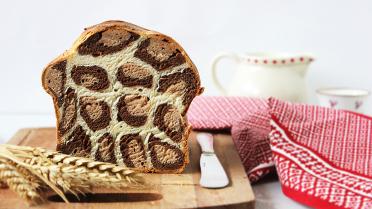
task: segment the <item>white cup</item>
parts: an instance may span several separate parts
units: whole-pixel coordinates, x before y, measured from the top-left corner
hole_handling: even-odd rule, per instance
[[[365,104],[366,100],[370,93],[368,90],[361,89],[345,88],[322,88],[316,90],[318,97],[320,105],[326,107],[349,110],[361,113],[366,113]]]

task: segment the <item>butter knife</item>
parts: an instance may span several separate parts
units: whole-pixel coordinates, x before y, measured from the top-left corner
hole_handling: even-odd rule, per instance
[[[223,168],[214,151],[213,144],[213,135],[208,133],[200,133],[196,136],[199,144],[201,148],[202,152],[200,160],[201,173],[200,184],[202,187],[211,188],[221,188],[227,186],[229,182],[229,180],[224,169]]]

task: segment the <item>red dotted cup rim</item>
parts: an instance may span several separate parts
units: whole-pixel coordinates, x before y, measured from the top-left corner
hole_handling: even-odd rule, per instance
[[[313,57],[309,55],[301,55],[281,54],[260,53],[250,53],[246,54],[245,59],[246,61],[252,64],[277,65],[282,65],[301,64],[308,64],[314,61]]]

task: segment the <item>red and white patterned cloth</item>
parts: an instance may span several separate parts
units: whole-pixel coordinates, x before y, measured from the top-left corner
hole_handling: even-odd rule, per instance
[[[188,113],[188,118],[194,129],[203,130],[211,130],[230,129],[232,136],[249,178],[253,182],[258,180],[263,176],[273,170],[274,162],[281,183],[283,192],[288,196],[295,200],[316,208],[358,208],[363,209],[372,208],[372,118],[360,114],[308,105],[292,104],[273,99],[268,100],[238,97],[197,97],[193,102]]]
[[[269,103],[272,118],[271,123],[270,142],[276,167],[283,191],[286,195],[300,202],[316,208],[349,208],[372,209],[372,118],[361,114],[308,105],[292,104],[274,99],[270,99]]]
[[[255,182],[268,173],[273,170],[273,161],[269,143],[268,135],[270,131],[270,126],[269,122],[270,118],[267,101],[268,100],[242,97],[217,97],[199,96],[194,99],[190,107],[187,115],[190,123],[195,130],[218,130],[227,129],[231,130],[231,134],[239,154],[248,176],[251,182]]]

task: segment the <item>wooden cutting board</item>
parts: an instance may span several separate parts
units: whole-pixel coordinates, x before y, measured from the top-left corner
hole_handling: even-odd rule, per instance
[[[220,189],[209,189],[200,187],[198,183],[200,176],[199,158],[201,152],[195,138],[195,133],[192,133],[189,140],[190,148],[190,162],[183,174],[145,174],[145,179],[155,185],[149,189],[141,190],[130,189],[125,191],[95,190],[96,194],[86,196],[79,201],[71,197],[72,203],[68,204],[61,202],[60,198],[52,194],[48,197],[48,201],[42,205],[31,208],[42,208],[65,209],[71,208],[78,209],[82,208],[86,209],[105,208],[115,209],[122,208],[206,208],[210,207],[233,208],[254,208],[254,196],[248,179],[245,172],[230,135],[220,134],[215,134],[215,151],[229,177],[230,183],[227,187]],[[20,129],[8,143],[17,145],[34,146],[38,146],[54,150],[56,145],[56,133],[54,128]],[[26,203],[14,193],[7,189],[0,189],[0,208],[27,208]]]

